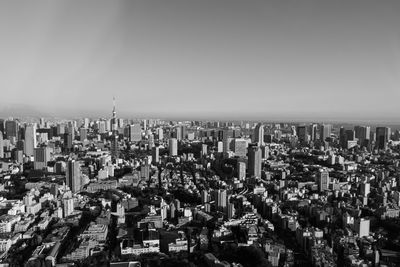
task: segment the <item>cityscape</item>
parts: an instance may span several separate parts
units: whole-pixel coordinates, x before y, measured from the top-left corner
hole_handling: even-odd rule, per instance
[[[161,0],[85,0],[75,1],[20,0],[0,2],[0,267],[340,267],[400,267],[400,15],[400,0],[339,0],[331,1],[309,0]]]
[[[108,118],[51,121],[43,118],[27,123],[19,119],[9,118],[0,121],[1,212],[0,221],[1,266],[397,266],[400,262],[400,218],[399,165],[400,131],[387,127],[349,126],[321,123],[294,124],[241,121],[168,121],[157,119],[119,119],[115,102]]]

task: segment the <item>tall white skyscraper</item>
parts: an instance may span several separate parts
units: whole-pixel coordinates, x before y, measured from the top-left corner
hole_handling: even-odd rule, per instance
[[[24,149],[24,153],[28,156],[33,156],[34,154],[34,148],[36,148],[36,124],[30,124],[32,125],[27,125],[25,128],[25,136]]]
[[[0,132],[0,158],[3,158],[4,156],[4,148],[3,135],[1,131]]]
[[[260,147],[264,145],[264,124],[263,126],[260,122],[259,124],[257,124],[254,130],[254,136],[253,140],[255,144],[256,142]]]
[[[170,138],[169,141],[169,152],[170,156],[177,156],[178,154],[178,142],[176,138]]]

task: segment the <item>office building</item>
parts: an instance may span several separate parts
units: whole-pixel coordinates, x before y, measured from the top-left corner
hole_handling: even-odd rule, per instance
[[[387,127],[377,127],[376,130],[376,148],[378,149],[382,149],[386,150],[387,148],[388,141],[390,140],[391,133],[391,129]]]
[[[169,155],[172,156],[177,156],[178,154],[178,140],[175,138],[170,138],[169,141]]]
[[[307,126],[303,125],[297,127],[297,133],[298,139],[301,143],[309,141],[308,140],[308,135]]]
[[[81,182],[80,163],[77,161],[73,160],[69,160],[67,163],[66,170],[66,183],[67,185],[73,193],[80,191],[81,187]]]
[[[66,217],[70,216],[73,213],[74,209],[74,202],[73,198],[66,198],[64,199],[63,200],[63,216]]]
[[[208,152],[208,148],[207,144],[202,144],[202,148],[201,155],[202,157],[207,156]]]
[[[320,136],[320,140],[322,141],[326,141],[327,138],[330,138],[332,129],[332,125],[328,124],[323,124],[321,127]]]
[[[80,131],[80,141],[82,142],[86,140],[87,140],[87,136],[88,130],[87,128],[81,128]]]
[[[157,132],[158,141],[159,140],[163,140],[164,136],[163,133],[163,129],[161,128],[157,128],[156,132]]]
[[[28,156],[33,156],[34,152],[34,150],[36,147],[36,124],[30,124],[32,125],[27,125],[25,128],[24,148],[24,153]]]
[[[319,174],[317,178],[318,180],[318,188],[319,192],[324,192],[322,191],[328,190],[329,186],[330,179],[329,176],[329,172],[325,170],[322,170]]]
[[[263,126],[260,122],[259,124],[257,124],[254,130],[254,135],[253,142],[258,144],[258,146],[263,146],[264,144],[264,124]]]
[[[367,218],[360,218],[355,221],[355,230],[359,237],[361,238],[365,236],[369,236],[370,228],[370,220]]]
[[[73,141],[72,134],[70,133],[64,133],[64,147],[65,151],[69,151],[68,152],[72,151],[73,145]]]
[[[236,138],[238,139],[234,139],[234,148],[235,156],[242,157],[246,157],[247,153],[247,148],[249,141],[246,139],[242,139]]]
[[[154,146],[152,149],[152,162],[153,164],[157,164],[159,161],[159,146]]]
[[[4,143],[3,138],[3,134],[0,130],[0,158],[4,158]]]
[[[129,125],[129,141],[132,142],[138,142],[142,140],[142,129],[140,125],[141,124],[135,124],[133,125]]]
[[[227,192],[228,191],[219,189],[214,191],[214,198],[216,205],[217,209],[220,210],[225,210],[225,209],[227,205]]]
[[[370,127],[368,126],[355,126],[354,128],[355,132],[355,136],[359,141],[360,146],[365,146],[367,141],[370,139]]]
[[[17,139],[18,137],[19,128],[19,124],[18,121],[14,120],[7,120],[5,123],[5,130],[7,139],[11,140],[13,137]]]
[[[51,159],[51,155],[50,148],[46,147],[38,147],[40,148],[35,148],[34,153],[34,169],[37,170],[41,170],[46,167],[47,167],[47,164],[50,160]]]
[[[256,145],[258,144],[250,144],[248,148],[248,164],[249,176],[251,177],[253,176],[261,178],[262,164],[262,154],[261,149]]]
[[[245,180],[246,176],[246,164],[247,163],[238,161],[237,164],[237,171],[238,179],[241,180]]]

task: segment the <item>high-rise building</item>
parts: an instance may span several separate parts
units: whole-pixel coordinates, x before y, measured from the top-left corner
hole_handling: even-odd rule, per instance
[[[154,146],[152,149],[152,160],[153,164],[155,164],[159,162],[159,146]]]
[[[141,124],[136,124],[132,125],[129,125],[129,140],[132,142],[137,142],[141,141],[142,137],[142,129],[140,125]]]
[[[262,164],[262,153],[260,149],[257,145],[258,144],[250,144],[248,148],[248,162],[249,176],[255,176],[261,178]]]
[[[246,164],[247,163],[243,162],[238,161],[237,164],[237,171],[239,180],[244,180],[246,177]]]
[[[318,178],[317,176],[318,182],[318,188],[319,192],[322,192],[328,190],[329,186],[330,179],[329,176],[329,172],[325,170],[324,170],[320,172]]]
[[[365,197],[367,197],[370,192],[370,183],[361,183],[360,190],[361,195]]]
[[[34,169],[37,170],[41,170],[46,167],[48,162],[50,161],[51,155],[50,148],[46,147],[38,147],[40,148],[35,148],[34,153]]]
[[[247,152],[247,148],[248,144],[249,143],[247,139],[242,139],[236,138],[238,139],[234,139],[234,151],[236,156],[241,157],[246,157]]]
[[[207,144],[202,144],[202,148],[201,155],[202,157],[207,155],[208,151],[208,148]]]
[[[158,140],[162,140],[164,138],[163,133],[163,129],[161,128],[157,128],[157,132]]]
[[[80,128],[80,141],[82,142],[86,140],[87,140],[87,135],[88,129],[86,128]]]
[[[0,130],[0,158],[4,158],[4,143],[3,138],[3,134]]]
[[[147,160],[146,163],[141,165],[140,168],[141,178],[147,180],[145,181],[149,180],[150,176],[150,166],[147,164]]]
[[[176,138],[170,138],[169,141],[169,152],[170,156],[177,156],[178,154],[178,142]]]
[[[339,139],[340,147],[345,148],[343,149],[347,148],[347,140],[346,131],[344,127],[341,127],[339,133]]]
[[[210,195],[208,191],[204,189],[204,190],[201,191],[201,198],[202,204],[208,203],[210,200]]]
[[[308,135],[307,126],[303,125],[299,126],[298,125],[297,130],[298,140],[303,143],[303,142],[307,142],[308,140],[307,141]]]
[[[72,151],[73,145],[73,141],[72,134],[70,133],[64,133],[64,147],[65,151],[69,151],[68,152]]]
[[[233,218],[235,214],[235,210],[234,205],[233,203],[228,203],[227,206],[227,219],[231,219]]]
[[[365,146],[367,141],[370,139],[370,127],[368,126],[355,126],[354,128],[355,132],[355,136],[359,141],[360,146]]]
[[[224,210],[226,208],[227,204],[227,192],[228,191],[219,189],[214,191],[214,197],[216,204],[217,209],[220,210]]]
[[[320,134],[320,139],[323,141],[327,141],[325,140],[331,136],[332,125],[328,124],[322,124]]]
[[[19,125],[18,121],[14,120],[7,120],[5,123],[5,127],[6,135],[7,139],[11,140],[12,137],[16,138],[18,137]]]
[[[89,128],[89,124],[90,122],[89,118],[84,118],[83,124],[83,128]]]
[[[310,136],[312,141],[314,141],[318,139],[317,136],[317,127],[319,127],[315,124],[311,124],[313,125],[310,125]]]
[[[3,135],[4,136],[5,136],[4,121],[3,119],[0,119],[0,131]]]
[[[345,132],[347,141],[354,141],[356,137],[355,136],[355,131],[353,130],[346,130]]]
[[[369,236],[370,228],[370,220],[367,218],[358,218],[355,222],[355,229],[359,237],[361,238],[365,236]]]
[[[81,182],[80,163],[77,161],[73,160],[69,160],[67,163],[66,170],[66,183],[67,185],[73,193],[80,191],[81,187]]]
[[[217,146],[217,152],[219,153],[223,152],[223,150],[224,146],[222,141],[218,141]]]
[[[385,149],[386,151],[388,142],[390,139],[391,133],[391,129],[388,127],[377,127],[376,130],[376,148],[379,149]]]
[[[106,122],[103,120],[101,120],[97,122],[98,133],[101,134],[107,133],[106,132]]]
[[[264,144],[264,124],[263,126],[260,122],[259,124],[257,124],[254,130],[254,135],[253,142],[258,144],[258,146],[263,146]]]
[[[69,216],[73,213],[74,209],[74,202],[73,198],[67,198],[63,199],[63,212],[64,217],[68,217]]]
[[[182,136],[182,127],[178,126],[175,128],[175,137],[178,141],[183,139]]]
[[[63,124],[58,124],[57,127],[57,136],[61,136],[65,134],[65,125]]]
[[[27,125],[25,128],[24,149],[24,153],[28,156],[33,156],[34,152],[34,150],[36,147],[36,124],[30,124],[32,125]]]

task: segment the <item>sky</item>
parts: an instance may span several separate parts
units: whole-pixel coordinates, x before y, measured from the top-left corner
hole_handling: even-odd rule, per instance
[[[140,116],[213,119],[374,120],[398,121],[400,90],[400,1],[338,0],[295,1],[241,0],[186,0],[102,1],[14,0],[0,2],[0,111],[21,109],[27,112],[61,116],[111,116],[112,98],[116,98],[118,116],[140,117]]]

